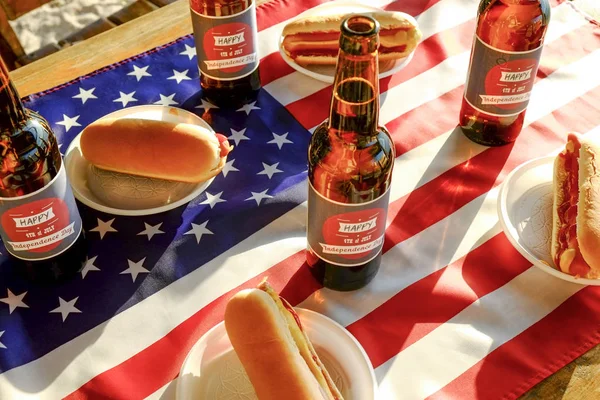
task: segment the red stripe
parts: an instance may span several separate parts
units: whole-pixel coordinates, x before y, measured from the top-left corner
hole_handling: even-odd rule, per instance
[[[548,315],[511,340],[501,346],[449,384],[428,398],[433,400],[454,399],[515,399],[546,377],[552,374],[600,342],[600,288],[588,286],[572,296]]]
[[[399,156],[451,130],[456,126],[463,96],[464,84],[433,100],[411,110],[386,124],[387,128],[391,134],[396,148],[396,155]],[[406,129],[419,134],[406,134]]]
[[[372,312],[356,322],[348,326],[348,330],[356,337],[366,350],[374,366],[377,367],[439,326],[468,306],[474,301],[503,285],[531,266],[514,248],[504,235],[497,235],[461,259],[442,269],[435,272],[403,290]]]
[[[257,7],[257,29],[260,31],[289,19],[293,18],[299,14],[309,9],[329,1],[331,0],[305,0],[301,1],[293,0],[272,0]]]
[[[296,71],[284,61],[279,52],[275,52],[277,53],[272,53],[263,58],[260,63],[260,72],[261,84],[264,86],[273,81]]]

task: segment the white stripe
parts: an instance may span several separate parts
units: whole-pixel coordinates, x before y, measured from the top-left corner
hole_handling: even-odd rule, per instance
[[[448,58],[432,68],[411,79],[391,88],[381,96],[380,123],[385,125],[399,116],[430,101],[434,100],[464,83],[469,60],[469,51]],[[410,101],[405,100],[410,96]]]
[[[560,280],[535,267],[531,267],[501,288],[483,297],[423,338],[404,350],[395,357],[377,368],[376,373],[379,383],[379,392],[381,399],[397,399],[399,394],[405,399],[421,399],[433,394],[494,350],[544,317],[572,295],[583,288],[583,286]]]
[[[279,102],[285,106],[289,104],[313,94],[329,86],[331,84],[318,81],[303,74],[298,72],[294,72],[273,81],[263,87],[270,94]]]
[[[223,293],[235,287],[299,250],[305,247],[305,205],[301,205],[206,265],[172,284],[131,308],[37,360],[0,375],[1,398],[55,398],[65,396],[95,376],[119,364],[150,345]],[[443,161],[435,157],[435,153],[428,153],[429,163],[433,165]],[[403,155],[397,162],[401,162],[408,155]],[[410,190],[410,184],[403,186]],[[588,89],[592,87],[588,79]],[[136,332],[135,336],[126,333]]]

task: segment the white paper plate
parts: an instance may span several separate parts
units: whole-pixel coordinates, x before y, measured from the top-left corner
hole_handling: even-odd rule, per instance
[[[232,399],[257,400],[255,392],[229,340],[223,321],[209,331],[192,347],[181,368],[177,384],[176,399],[181,400],[224,400]],[[371,364],[364,350],[354,337],[343,327],[327,317],[309,310],[297,308],[297,312],[309,337],[321,359],[346,400],[374,400],[377,388],[374,372]]]
[[[346,14],[370,12],[375,11],[381,11],[381,9],[361,3],[355,2],[346,2],[336,1],[334,2],[325,3],[301,13],[297,18],[315,15],[324,15],[346,13]],[[302,66],[297,64],[293,59],[286,55],[283,49],[282,44],[284,37],[280,34],[278,40],[278,44],[281,55],[285,62],[297,71],[322,82],[333,83],[335,75],[336,65],[327,66],[315,65]],[[382,62],[379,65],[379,79],[384,78],[392,75],[406,66],[411,60],[414,54],[414,51],[406,57],[401,59]]]
[[[195,184],[183,184],[190,186],[179,192],[181,197],[168,199],[168,203],[154,208],[138,209],[127,209],[111,207],[98,198],[90,189],[87,183],[87,175],[90,164],[83,156],[80,149],[80,141],[81,133],[70,143],[64,158],[67,172],[75,197],[84,204],[96,210],[114,215],[135,216],[149,215],[163,212],[173,209],[189,202],[202,193],[210,184],[214,178],[207,181]],[[179,108],[155,105],[145,105],[126,108],[109,114],[101,118],[136,118],[154,120],[159,120],[199,125],[213,132],[212,128],[203,120],[194,114]]]
[[[589,279],[577,278],[552,267],[554,263],[551,256],[552,215],[553,189],[553,170],[554,156],[550,156],[532,160],[523,164],[510,173],[500,188],[498,207],[499,220],[509,240],[518,251],[530,262],[544,271],[561,279],[578,284],[589,285],[600,285],[600,279]]]

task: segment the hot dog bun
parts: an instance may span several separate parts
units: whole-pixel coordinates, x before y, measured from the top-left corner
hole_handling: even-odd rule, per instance
[[[553,224],[551,253],[556,265],[561,271],[576,276],[592,279],[600,279],[600,210],[600,140],[571,133],[565,148],[555,159],[554,170]]]
[[[193,183],[205,181],[218,174],[225,164],[226,156],[222,156],[222,145],[215,134],[199,126],[191,124],[178,124],[162,121],[123,118],[119,119],[105,118],[92,123],[83,130],[80,142],[82,154],[90,163],[105,170],[153,178]]]
[[[291,307],[286,307],[275,291],[264,281],[258,288],[239,291],[228,303],[225,313],[225,326],[232,344],[249,377],[260,400],[344,400],[338,391],[303,330],[299,325]]]
[[[329,56],[309,56],[297,55],[294,61],[300,65],[336,65],[337,58]],[[402,58],[407,55],[403,53],[387,53],[385,54],[379,54],[379,62],[380,64],[385,61],[389,61],[398,59]]]
[[[339,44],[340,26],[347,13],[321,16],[310,16],[298,19],[286,25],[283,31],[284,38],[282,45],[284,52],[297,63],[301,65],[315,64],[326,65],[336,65]],[[422,36],[415,18],[403,12],[393,12],[379,11],[373,12],[359,13],[363,15],[368,15],[378,20],[380,24],[380,37],[379,58],[381,62],[405,57],[415,49]]]
[[[584,138],[581,142],[580,158],[579,163],[580,167],[579,182],[580,193],[578,206],[577,233],[580,249],[584,258],[588,263],[592,269],[589,275],[595,278],[600,278],[600,142]]]
[[[292,21],[284,27],[283,34],[285,36],[299,33],[316,32],[339,32],[341,23],[348,13],[339,13],[341,14],[321,15],[309,16]],[[414,17],[402,12],[396,12],[376,11],[374,12],[357,13],[371,16],[379,22],[381,31],[392,29],[412,29],[418,25]]]

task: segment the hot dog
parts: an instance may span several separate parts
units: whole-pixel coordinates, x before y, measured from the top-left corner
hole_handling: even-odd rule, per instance
[[[336,65],[339,46],[340,26],[346,14],[337,14],[322,16],[311,16],[294,20],[286,26],[283,31],[284,40],[281,45],[287,55],[300,65],[316,64],[325,65]],[[422,36],[415,19],[406,13],[380,11],[382,12],[370,12],[361,14],[373,16],[380,24],[380,33],[379,60],[384,61],[404,58],[415,49]]]
[[[600,277],[600,141],[571,132],[565,148],[555,159],[554,168],[553,227],[551,254],[557,268],[564,272],[577,277],[596,279]]]
[[[218,174],[225,164],[227,155],[232,148],[226,138],[197,125],[140,119],[126,118],[103,118],[91,124],[83,130],[80,143],[82,154],[90,163],[101,169],[128,174],[174,181],[194,183],[205,181]]]
[[[230,340],[260,400],[344,400],[320,359],[302,327],[302,323],[292,307],[273,290],[266,281],[256,288],[241,291],[232,297],[227,305],[225,313],[225,326]]]

